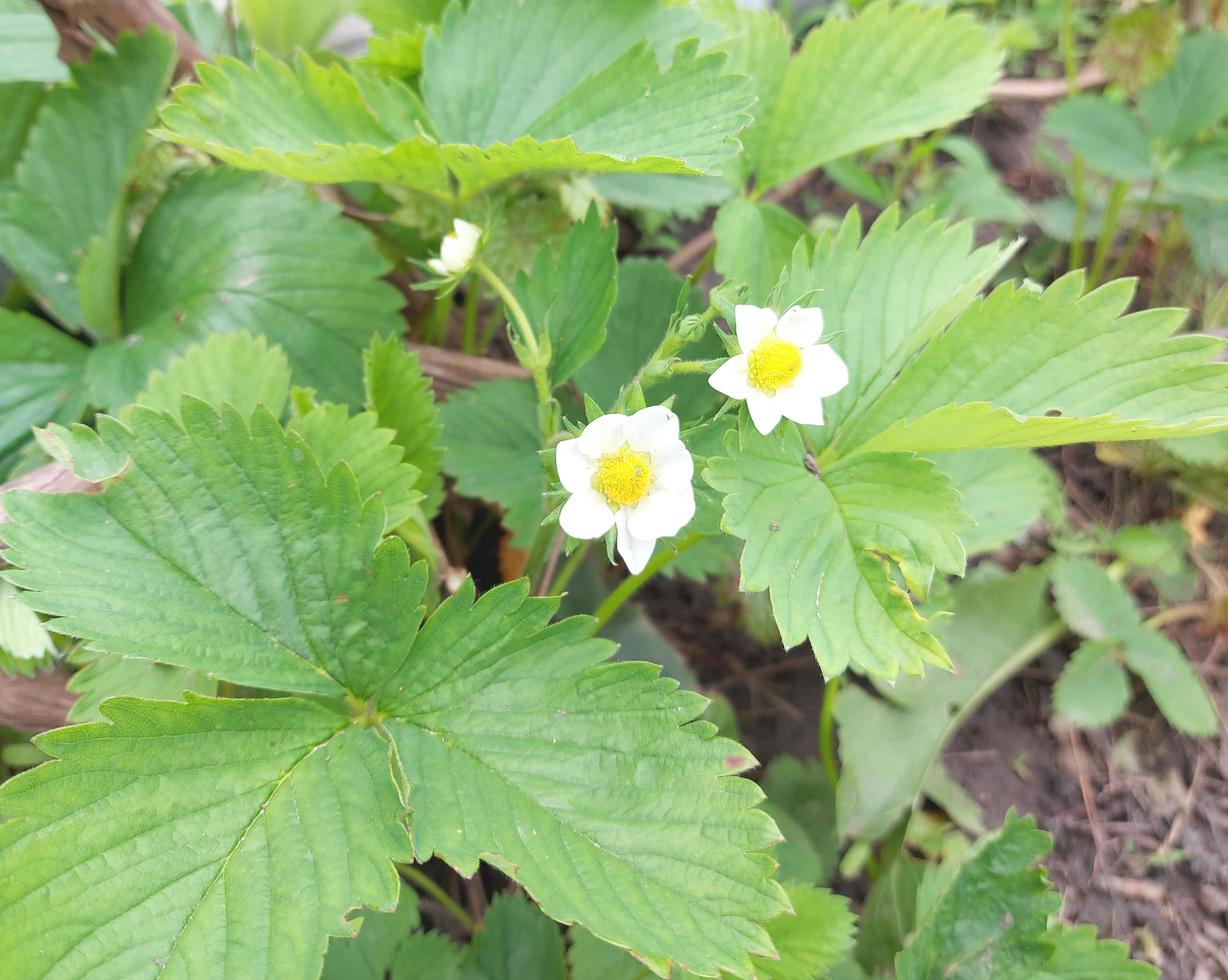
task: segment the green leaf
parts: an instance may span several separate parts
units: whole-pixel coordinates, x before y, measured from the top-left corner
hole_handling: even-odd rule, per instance
[[[128,464],[128,455],[122,451],[117,451],[103,443],[93,428],[77,422],[67,428],[51,422],[45,429],[35,430],[35,435],[40,448],[49,456],[69,467],[76,476],[87,481],[100,483],[115,477],[124,471]]]
[[[422,371],[418,354],[407,350],[399,339],[375,337],[364,355],[364,373],[367,408],[375,413],[381,427],[395,431],[395,442],[404,450],[406,462],[416,467],[420,473],[415,488],[426,496],[421,508],[427,519],[434,517],[443,501],[442,456],[439,445],[442,428],[430,381]]]
[[[1049,135],[1066,141],[1072,153],[1080,155],[1091,168],[1115,180],[1130,182],[1139,182],[1153,179],[1149,138],[1126,106],[1098,95],[1078,95],[1060,102],[1045,114],[1044,129]]]
[[[530,274],[521,273],[516,282],[515,293],[538,336],[549,336],[551,345],[550,377],[555,385],[562,384],[595,355],[606,340],[606,324],[615,301],[617,261],[615,254],[618,232],[615,221],[604,227],[595,204],[589,208],[586,218],[572,227],[557,254],[548,244],[537,255]]]
[[[0,83],[0,183],[9,178],[24,149],[29,132],[47,94],[46,87],[37,83]]]
[[[960,535],[969,556],[993,551],[1025,534],[1030,526],[1048,514],[1060,514],[1063,499],[1052,470],[1039,456],[1029,450],[1017,449],[997,450],[991,449],[935,454],[930,458],[946,475],[960,496],[960,505],[976,523]]]
[[[420,980],[425,976],[435,980],[459,980],[463,950],[453,944],[447,936],[435,932],[413,933],[400,948],[392,965],[391,980]]]
[[[203,695],[214,695],[217,691],[217,683],[193,670],[82,649],[71,656],[72,662],[82,667],[68,680],[67,689],[78,695],[67,716],[69,722],[103,721],[104,717],[99,705],[106,699],[123,695],[166,701],[181,700],[185,691]]]
[[[0,0],[0,83],[21,82],[65,82],[69,76],[67,67],[58,59],[59,37],[55,27],[43,9],[33,0]]]
[[[755,958],[756,977],[766,980],[812,980],[840,961],[852,949],[855,919],[846,899],[827,890],[807,885],[792,884],[785,887],[795,914],[779,916],[768,923],[768,931],[779,953],[779,960]]]
[[[718,249],[715,262],[717,271],[726,278],[736,279],[750,287],[745,302],[765,305],[769,294],[779,278],[781,270],[787,265],[797,243],[803,238],[809,239],[807,228],[796,216],[778,205],[766,202],[752,202],[743,197],[737,197],[725,203],[718,212],[714,227]]]
[[[380,428],[376,414],[369,411],[350,416],[345,405],[324,404],[315,406],[290,421],[288,428],[299,435],[314,454],[321,468],[326,472],[341,463],[348,465],[365,500],[377,494],[385,509],[384,530],[389,533],[416,514],[421,496],[414,488],[419,476],[418,470],[403,460],[404,450],[394,442],[395,434],[391,429]]]
[[[1178,730],[1190,735],[1213,736],[1219,729],[1218,716],[1202,682],[1182,649],[1157,630],[1138,628],[1128,631],[1122,638],[1123,655],[1126,663],[1143,681],[1149,693],[1167,720]]]
[[[678,21],[644,0],[611,6],[596,0],[550,0],[529,4],[485,0],[467,7],[452,5],[425,44],[421,102],[408,87],[365,70],[319,65],[301,56],[293,69],[260,55],[251,68],[226,58],[199,70],[201,84],[178,88],[177,101],[164,111],[165,136],[206,151],[235,166],[316,182],[363,180],[399,183],[451,200],[453,179],[465,197],[512,176],[544,171],[577,170],[674,173],[709,172],[737,151],[736,133],[750,120],[744,113],[751,100],[743,79],[723,74],[721,54],[697,55],[693,42],[678,48],[668,69],[662,70],[645,38],[669,30],[676,41]],[[489,58],[489,53],[528,37],[533,45],[517,44],[514,58]]]
[[[926,869],[925,863],[907,855],[897,847],[894,857],[872,884],[862,911],[861,924],[855,947],[855,956],[861,966],[875,974],[890,966],[915,926],[917,893]]]
[[[587,930],[574,926],[568,931],[569,945],[567,956],[571,980],[648,980],[655,975],[651,969],[618,947],[602,941]]]
[[[1002,56],[973,17],[965,13],[952,14],[943,9],[876,2],[848,20],[829,18],[808,34],[799,52],[790,62],[753,162],[761,189],[775,186],[828,161],[892,140],[916,136],[961,120],[983,102],[998,76]]]
[[[290,56],[298,49],[310,49],[316,47],[339,19],[352,8],[349,0],[320,0],[305,7],[287,0],[236,0],[235,11],[239,21],[248,32],[255,44],[282,57]]]
[[[326,477],[300,437],[285,433],[263,408],[248,422],[228,407],[219,414],[190,398],[184,404],[182,428],[175,419],[137,406],[129,418],[130,429],[105,415],[98,423],[103,443],[131,457],[129,469],[102,494],[58,496],[16,492],[5,497],[14,525],[5,529],[9,561],[22,569],[6,573],[15,584],[34,591],[24,596],[31,606],[54,617],[51,628],[87,638],[101,652],[188,667],[243,685],[308,693],[373,695],[396,667],[387,651],[409,648],[425,583],[424,567],[410,571],[403,545],[391,538],[377,548],[384,525],[384,507],[377,499],[361,505],[356,482],[348,467],[336,467]]]
[[[1055,946],[1053,954],[1040,973],[1035,975],[1036,980],[1150,980],[1158,976],[1158,971],[1151,964],[1130,960],[1128,947],[1123,942],[1097,939],[1095,927],[1088,925],[1069,927],[1059,925],[1052,928],[1045,938]]]
[[[56,651],[54,641],[35,613],[17,599],[16,590],[6,582],[0,579],[0,671],[27,674],[31,672],[27,667],[47,665]]]
[[[72,83],[56,88],[47,96],[11,181],[0,189],[0,254],[56,319],[73,330],[86,330],[98,337],[114,337],[120,332],[119,271],[127,241],[123,217],[124,198],[148,126],[169,82],[174,61],[174,45],[167,36],[151,31],[143,36],[125,35],[118,38],[114,54],[97,47],[89,60],[72,66]]]
[[[1119,639],[1139,623],[1139,616],[1132,596],[1121,584],[1113,579],[1104,568],[1091,559],[1075,558],[1062,558],[1055,563],[1052,572],[1052,583],[1057,610],[1069,627],[1081,636],[1092,640]]]
[[[395,288],[379,278],[390,268],[367,231],[340,216],[338,208],[294,187],[272,186],[266,179],[222,170],[198,172],[174,183],[145,223],[124,280],[126,326],[131,335],[121,345],[95,355],[91,373],[96,403],[115,408],[125,403],[143,387],[146,374],[180,346],[219,332],[243,329],[263,334],[285,351],[297,383],[315,388],[322,399],[359,405],[363,398],[361,353],[375,335],[394,335],[404,330],[398,311],[404,302]]]
[[[81,379],[88,351],[86,347],[47,323],[32,316],[0,309],[0,459],[30,439],[30,427],[43,425],[50,421],[71,422],[79,418],[85,407],[81,391]]]
[[[503,893],[493,900],[466,953],[460,973],[462,980],[565,980],[566,972],[562,935],[555,923],[543,915],[521,894]]]
[[[40,735],[38,745],[57,759],[7,782],[0,793],[0,805],[12,819],[0,826],[6,889],[0,911],[0,959],[16,968],[15,977],[40,976],[53,970],[66,977],[127,977],[144,975],[206,976],[221,969],[267,976],[316,976],[328,937],[353,933],[343,916],[359,904],[390,911],[397,899],[397,880],[391,861],[410,858],[405,829],[388,818],[401,807],[388,767],[388,747],[375,732],[319,706],[295,699],[231,701],[191,697],[186,704],[117,697],[102,707],[105,722]]]
[[[398,951],[410,938],[412,930],[416,929],[420,921],[417,897],[412,889],[402,884],[396,910],[391,912],[363,912],[358,936],[351,938],[336,938],[330,942],[324,961],[321,980],[383,980],[398,955]]]
[[[1200,269],[1228,276],[1228,203],[1210,203],[1204,200],[1184,198],[1180,200],[1180,214],[1189,239],[1195,261]]]
[[[885,392],[859,411],[835,440],[844,451],[941,450],[998,446],[1038,446],[1093,440],[1129,440],[1205,432],[1228,426],[1227,366],[1213,362],[1223,345],[1218,339],[1187,334],[1172,336],[1184,312],[1160,309],[1121,315],[1132,301],[1133,283],[1119,279],[1082,296],[1084,281],[1081,272],[1064,276],[1040,294],[1007,283],[963,313],[944,334],[931,341],[904,369]]]
[[[911,941],[896,958],[896,972],[900,980],[920,980],[936,976],[956,978],[1033,978],[1054,952],[1052,945],[1044,940],[1049,918],[1060,907],[1060,898],[1050,887],[1044,870],[1034,865],[1051,849],[1051,837],[1036,828],[1033,818],[1021,818],[1009,811],[1002,828],[973,847],[953,873],[926,875],[918,897],[918,927]]]
[[[1113,723],[1120,717],[1129,702],[1131,693],[1129,680],[1119,661],[1119,644],[1113,640],[1093,640],[1085,642],[1076,649],[1057,680],[1053,692],[1053,706],[1058,713],[1081,728],[1101,728]]]
[[[421,860],[437,854],[466,876],[484,859],[519,880],[547,914],[563,922],[579,921],[604,939],[630,948],[663,975],[671,961],[700,973],[721,969],[747,975],[746,953],[770,955],[770,941],[755,920],[769,919],[785,909],[779,888],[767,878],[772,862],[761,850],[778,838],[770,819],[753,805],[763,796],[754,783],[730,777],[755,763],[746,751],[696,719],[706,701],[657,678],[657,667],[634,663],[598,666],[610,651],[605,642],[586,640],[592,622],[578,617],[547,627],[558,602],[528,598],[524,581],[494,589],[475,603],[469,580],[428,621],[397,680],[395,696],[384,704],[388,730],[407,776],[415,855]],[[654,760],[648,774],[641,767],[648,756]]]
[[[1187,36],[1182,39],[1172,66],[1164,76],[1142,91],[1139,98],[1139,108],[1151,134],[1166,140],[1172,146],[1179,146],[1228,115],[1228,36],[1211,31]]]
[[[249,417],[258,405],[263,405],[275,417],[281,417],[289,394],[291,371],[285,353],[278,347],[270,347],[265,337],[253,335],[245,330],[212,335],[202,343],[192,345],[161,369],[153,371],[135,402],[157,411],[179,416],[183,395],[192,395],[220,410],[223,405],[231,405],[244,417]]]
[[[777,848],[775,855],[781,866],[779,877],[786,880],[826,882],[835,871],[839,844],[836,828],[834,793],[825,771],[817,760],[800,760],[791,756],[778,756],[769,765],[760,782],[768,798],[764,806],[780,825],[786,839]],[[808,874],[795,873],[804,868]]]
[[[929,461],[906,454],[873,454],[838,462],[820,473],[795,427],[764,437],[745,424],[726,441],[726,457],[710,461],[703,478],[725,497],[725,529],[746,542],[741,559],[741,588],[746,591],[770,590],[773,612],[786,648],[809,639],[826,677],[836,676],[852,663],[859,670],[892,679],[900,672],[920,674],[925,663],[947,667],[950,661],[895,578],[897,571],[910,591],[924,598],[935,571],[962,573],[965,553],[957,535],[969,524],[947,479]]]
[[[1047,600],[1047,567],[1025,566],[1011,575],[982,572],[951,589],[953,616],[943,622],[942,636],[958,672],[952,673],[929,672],[924,679],[902,677],[878,699],[851,685],[840,693],[836,708],[842,769],[837,793],[839,828],[843,835],[880,837],[913,805],[925,785],[926,775],[970,707],[979,704],[1012,675],[1060,636]]]
[[[512,546],[528,547],[542,520],[546,481],[539,453],[541,445],[536,399],[531,383],[515,379],[502,379],[479,383],[469,390],[452,394],[439,410],[443,428],[441,443],[446,471],[455,478],[457,492],[497,503],[505,510],[504,524],[512,533]]]
[[[1228,201],[1228,133],[1220,132],[1204,142],[1194,144],[1175,160],[1163,179],[1164,187],[1173,194],[1194,196],[1221,202]]]

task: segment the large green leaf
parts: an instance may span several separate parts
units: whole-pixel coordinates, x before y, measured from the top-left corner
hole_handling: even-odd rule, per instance
[[[88,348],[44,321],[28,315],[0,309],[0,467],[6,454],[29,439],[31,426],[41,426],[50,421],[74,422],[85,406],[81,391],[81,379]]]
[[[383,980],[401,949],[410,939],[411,933],[420,923],[418,899],[412,888],[402,884],[396,910],[392,912],[364,912],[361,917],[361,925],[357,936],[335,938],[329,944],[319,980]]]
[[[523,895],[503,893],[494,899],[465,953],[460,972],[461,980],[566,980],[566,965],[563,946],[563,937],[556,925],[538,911]]]
[[[806,226],[792,213],[777,205],[766,202],[752,202],[743,197],[736,197],[722,205],[717,215],[714,227],[718,249],[715,260],[716,269],[725,277],[739,280],[749,287],[745,302],[764,305],[799,241],[809,236]]]
[[[1173,146],[1183,144],[1202,130],[1228,115],[1228,36],[1209,31],[1184,37],[1169,71],[1140,94],[1139,107],[1151,134],[1164,138]]]
[[[0,188],[0,254],[44,305],[64,326],[111,338],[119,333],[119,270],[126,243],[123,208],[125,192],[147,129],[170,78],[175,50],[170,38],[152,31],[143,36],[123,35],[112,54],[98,47],[88,62],[74,64],[72,83],[54,89],[44,103],[10,183]]]
[[[1041,972],[1035,975],[1034,980],[1147,980],[1154,980],[1158,971],[1150,964],[1130,959],[1129,947],[1118,941],[1097,939],[1095,927],[1088,925],[1071,927],[1055,926],[1046,934],[1046,940],[1054,945],[1054,951]]]
[[[32,83],[0,83],[0,184],[9,178],[24,149],[29,132],[48,92],[42,84]]]
[[[741,588],[746,591],[770,590],[773,611],[786,648],[809,639],[825,676],[832,677],[849,666],[891,679],[899,672],[920,674],[925,663],[948,667],[949,660],[895,577],[897,572],[911,592],[924,598],[935,571],[963,573],[964,551],[958,536],[969,524],[946,477],[925,459],[907,454],[873,454],[840,462],[820,472],[796,427],[763,437],[746,423],[726,440],[726,457],[710,461],[703,478],[725,497],[724,529],[747,542],[741,556]]]
[[[1043,124],[1048,133],[1066,141],[1071,151],[1080,156],[1095,170],[1116,180],[1135,182],[1148,180],[1155,176],[1148,136],[1128,108],[1099,95],[1079,95],[1065,100],[1048,111]]]
[[[46,13],[34,0],[0,0],[0,83],[21,82],[58,82],[68,80],[68,68],[58,59],[59,35]]]
[[[916,136],[960,120],[985,100],[999,72],[1002,55],[972,15],[912,4],[894,5],[880,0],[847,21],[830,17],[810,33],[788,66],[778,96],[770,107],[770,122],[752,146],[759,187],[778,185],[810,169],[853,152],[895,139]]]
[[[1133,284],[1123,279],[1084,294],[1082,273],[1065,275],[1041,294],[1007,283],[969,309],[909,363],[881,396],[859,408],[835,439],[840,450],[876,451],[907,449],[927,451],[998,446],[1036,446],[1094,440],[1132,440],[1211,431],[1228,427],[1228,366],[1214,360],[1224,344],[1215,337],[1172,334],[1184,317],[1183,311],[1160,309],[1122,315],[1133,297]]]
[[[678,173],[708,172],[737,152],[736,134],[750,119],[744,113],[751,100],[743,79],[722,73],[721,54],[697,55],[694,43],[679,48],[664,71],[646,39],[677,40],[680,21],[645,0],[613,5],[596,0],[547,0],[531,3],[483,0],[467,7],[454,3],[425,45],[421,102],[408,87],[362,68],[349,70],[300,58],[294,69],[260,56],[252,67],[222,59],[216,68],[200,68],[201,84],[181,88],[164,116],[167,137],[207,151],[236,166],[313,181],[371,180],[401,183],[440,197],[452,197],[454,179],[464,197],[512,176],[540,171],[577,170]],[[511,52],[492,59],[490,51]]]
[[[37,742],[56,760],[4,784],[0,804],[11,819],[0,827],[5,882],[0,891],[0,956],[14,980],[47,976],[107,978],[233,974],[292,977],[317,975],[327,937],[353,933],[343,916],[358,904],[390,910],[398,897],[392,859],[410,859],[405,828],[389,817],[401,808],[389,770],[387,746],[373,729],[349,724],[345,716],[297,699],[233,701],[192,698],[186,704],[118,698],[102,706],[106,722],[41,735]]]

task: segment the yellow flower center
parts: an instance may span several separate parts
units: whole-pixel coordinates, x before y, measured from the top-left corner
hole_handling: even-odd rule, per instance
[[[802,356],[799,348],[774,336],[770,336],[748,355],[748,371],[750,384],[761,391],[772,393],[791,384],[799,374],[802,366]]]
[[[594,488],[603,495],[610,504],[617,507],[632,505],[644,497],[650,488],[652,473],[648,455],[625,447],[615,452],[609,453],[601,457],[593,482]]]

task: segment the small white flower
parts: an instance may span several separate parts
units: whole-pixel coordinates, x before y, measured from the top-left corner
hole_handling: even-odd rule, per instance
[[[612,527],[617,527],[617,548],[631,573],[640,573],[652,555],[657,538],[676,535],[694,516],[693,460],[679,437],[679,417],[663,406],[651,406],[631,415],[607,414],[590,422],[578,437],[558,444],[556,461],[562,486],[571,494],[560,514],[560,526],[570,536],[581,539],[598,539]]]
[[[731,398],[746,401],[751,418],[759,432],[766,435],[774,429],[783,417],[804,425],[823,425],[822,398],[836,394],[848,384],[849,376],[847,366],[830,345],[817,343],[824,327],[821,309],[793,307],[778,318],[772,310],[748,305],[738,305],[735,310],[736,333],[741,353],[729,359],[709,377],[711,387]]]
[[[442,277],[456,276],[466,271],[473,259],[483,231],[479,226],[458,218],[453,220],[453,231],[448,233],[442,240],[440,251],[440,258],[432,258],[426,263],[430,269]]]

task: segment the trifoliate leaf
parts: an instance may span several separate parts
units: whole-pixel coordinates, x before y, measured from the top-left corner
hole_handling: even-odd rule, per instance
[[[44,10],[33,0],[0,0],[0,83],[25,82],[58,82],[68,80],[68,68],[58,59],[59,37],[55,27]]]
[[[404,450],[394,442],[395,434],[392,430],[379,427],[377,416],[369,410],[350,417],[347,406],[323,403],[290,420],[288,428],[302,437],[326,473],[342,461],[348,465],[355,477],[361,495],[366,499],[378,493],[385,510],[385,531],[393,531],[417,512],[421,494],[414,489],[419,477],[418,469],[403,460]]]
[[[1140,618],[1132,596],[1126,588],[1112,578],[1104,568],[1091,559],[1081,558],[1062,558],[1055,563],[1052,572],[1052,583],[1056,607],[1066,624],[1076,633],[1090,640],[1119,639],[1128,631],[1139,624]]]
[[[135,402],[158,411],[179,416],[183,395],[191,395],[219,409],[224,405],[232,405],[242,416],[249,417],[258,405],[263,405],[275,417],[281,417],[289,394],[291,371],[285,353],[278,347],[270,347],[265,337],[253,335],[245,330],[212,335],[202,343],[192,345],[161,369],[153,371]]]
[[[410,571],[404,547],[392,538],[380,545],[385,509],[377,498],[363,505],[350,469],[338,466],[326,476],[299,436],[285,434],[265,409],[257,410],[250,423],[228,407],[219,416],[202,402],[186,400],[182,426],[173,418],[137,406],[129,417],[130,428],[104,415],[98,433],[106,444],[132,457],[128,471],[103,493],[88,495],[8,494],[4,503],[16,524],[6,528],[7,559],[22,570],[7,573],[33,607],[53,616],[52,628],[87,638],[99,652],[162,661],[255,687],[339,695],[348,690],[364,699],[376,692],[408,648],[425,583],[424,567]]]
[[[778,205],[760,201],[752,202],[743,197],[737,197],[725,203],[718,212],[714,227],[718,248],[715,261],[716,269],[724,276],[744,283],[750,288],[745,302],[764,305],[800,239],[809,238],[807,228],[796,216]]]
[[[1049,917],[1057,911],[1061,899],[1050,887],[1044,869],[1035,865],[1052,847],[1050,835],[1038,830],[1032,817],[1019,818],[1011,811],[1000,830],[978,842],[957,868],[931,870],[922,882],[918,898],[918,922],[916,934],[895,960],[899,980],[920,980],[936,976],[956,978],[1032,978],[1053,954],[1053,945],[1045,941]]]
[[[198,172],[174,184],[146,221],[124,280],[126,327],[130,335],[120,344],[98,349],[90,360],[93,401],[112,408],[125,404],[143,387],[148,370],[161,364],[172,350],[216,332],[244,329],[266,336],[286,352],[297,383],[315,388],[321,398],[356,405],[362,403],[362,352],[374,335],[398,335],[404,327],[398,313],[403,301],[396,289],[379,278],[390,268],[369,235],[355,223],[342,219],[337,208],[295,187],[278,187],[257,176],[219,170]]]
[[[599,351],[606,339],[606,324],[615,301],[617,260],[615,254],[618,226],[612,222],[604,228],[597,208],[592,206],[584,220],[573,226],[558,252],[547,244],[538,254],[530,274],[521,273],[517,280],[515,292],[533,328],[539,335],[549,336],[551,345],[550,377],[555,385],[562,384]]]
[[[193,697],[185,704],[117,697],[101,708],[107,721],[39,736],[36,743],[55,760],[7,782],[0,792],[0,806],[10,819],[0,827],[5,888],[0,903],[0,957],[15,980],[56,972],[66,977],[192,976],[229,972],[289,977],[317,975],[328,937],[352,934],[344,915],[359,904],[390,911],[398,895],[392,860],[409,860],[406,831],[394,818],[402,807],[389,772],[388,747],[373,729],[350,724],[346,717],[300,699],[218,700]],[[57,929],[46,928],[52,915],[60,916]]]
[[[67,682],[67,690],[79,695],[66,716],[69,722],[103,721],[100,705],[105,699],[125,695],[155,700],[181,700],[185,691],[206,695],[217,694],[217,683],[194,670],[98,652],[84,647],[72,655],[70,660],[81,668]]]
[[[539,453],[541,440],[534,389],[528,381],[502,379],[479,383],[471,389],[455,393],[444,402],[439,413],[443,426],[441,441],[446,471],[455,478],[457,492],[495,502],[505,509],[504,524],[513,534],[512,544],[518,547],[529,547],[544,515],[543,498],[547,486]]]
[[[1151,980],[1158,976],[1158,971],[1149,964],[1129,959],[1129,947],[1122,942],[1097,939],[1095,927],[1088,925],[1070,927],[1054,926],[1047,934],[1045,939],[1055,946],[1053,953],[1040,972],[1034,975],[1034,980]]]
[[[1071,656],[1054,686],[1053,693],[1053,706],[1058,713],[1081,728],[1101,728],[1113,723],[1122,715],[1130,699],[1130,681],[1120,663],[1120,646],[1115,640],[1092,640],[1083,643]]]
[[[1149,138],[1128,108],[1101,96],[1097,95],[1079,95],[1062,101],[1048,111],[1043,124],[1046,132],[1066,142],[1071,152],[1081,157],[1093,169],[1115,180],[1137,182],[1150,180],[1156,175],[1152,166]]]
[[[412,931],[419,925],[420,919],[417,897],[412,888],[402,884],[396,910],[392,912],[362,911],[358,936],[334,938],[330,941],[321,974],[321,980],[384,980],[400,950],[410,939]]]
[[[1228,115],[1228,36],[1209,31],[1203,33],[1188,35],[1181,40],[1175,60],[1167,73],[1142,91],[1139,97],[1139,108],[1152,135],[1163,138],[1172,146],[1178,146]]]
[[[1183,650],[1157,630],[1140,627],[1126,633],[1122,638],[1123,655],[1126,663],[1143,681],[1149,693],[1167,720],[1178,730],[1190,735],[1213,736],[1219,729],[1218,716],[1202,682]]]
[[[81,389],[81,379],[88,350],[85,346],[45,322],[27,314],[0,309],[0,469],[4,463],[4,457],[29,439],[31,427],[43,425],[50,421],[73,422],[80,416],[85,407]]]
[[[947,668],[949,660],[914,607],[907,590],[924,598],[935,571],[962,573],[965,555],[958,536],[969,524],[947,479],[929,461],[906,454],[875,454],[838,462],[821,472],[794,427],[764,437],[746,423],[726,441],[726,457],[710,461],[703,478],[725,497],[725,529],[746,542],[741,559],[741,588],[746,591],[770,590],[774,614],[786,648],[809,639],[826,677],[837,675],[852,663],[858,670],[893,679],[899,672],[920,674],[925,663]]]
[[[124,35],[117,40],[114,54],[97,47],[89,60],[72,66],[73,82],[53,90],[47,97],[10,183],[0,190],[0,254],[58,321],[75,330],[86,330],[99,338],[116,337],[120,331],[119,270],[126,242],[122,202],[148,126],[170,79],[175,49],[169,37],[152,31],[142,36]]]
[[[439,442],[442,428],[429,379],[423,374],[418,355],[407,350],[399,339],[376,337],[364,355],[364,373],[367,408],[375,413],[381,427],[394,430],[396,443],[405,451],[405,461],[420,470],[415,488],[426,496],[421,506],[426,518],[432,518],[438,511],[443,499],[443,485]]]
[[[810,33],[789,64],[753,161],[760,187],[773,187],[823,163],[887,141],[916,136],[960,120],[984,101],[999,73],[1002,56],[983,28],[970,15],[917,5],[877,2],[847,21],[831,17]]]
[[[976,523],[960,535],[969,556],[992,551],[1020,537],[1033,524],[1048,514],[1061,513],[1062,496],[1052,470],[1039,456],[1027,449],[995,449],[933,454],[930,458],[947,475],[960,496],[960,505]]]
[[[360,67],[323,66],[301,56],[294,69],[259,55],[251,68],[227,58],[200,70],[201,84],[182,87],[163,117],[168,138],[205,150],[233,165],[318,182],[365,180],[399,183],[450,200],[455,179],[464,197],[513,176],[544,171],[710,172],[738,150],[734,136],[750,119],[744,114],[751,100],[743,79],[723,73],[721,54],[697,55],[694,43],[679,48],[664,71],[645,38],[676,34],[678,22],[643,0],[612,5],[595,0],[549,0],[527,4],[488,0],[468,6],[452,5],[423,50],[422,101],[407,86]],[[510,50],[512,57],[489,58],[489,52]]]
[[[542,914],[521,894],[504,893],[494,899],[466,951],[460,974],[462,980],[565,980],[567,972],[563,945],[563,937],[556,924]]]
[[[1219,339],[1193,335],[1172,336],[1184,317],[1181,311],[1159,309],[1121,315],[1131,301],[1134,286],[1127,280],[1114,281],[1083,296],[1083,274],[1072,272],[1039,294],[1007,283],[970,308],[911,361],[883,394],[858,409],[836,438],[836,445],[846,452],[852,449],[933,451],[996,446],[1038,446],[1093,440],[1130,440],[1210,431],[1228,427],[1228,365],[1213,362],[1223,345]]]

